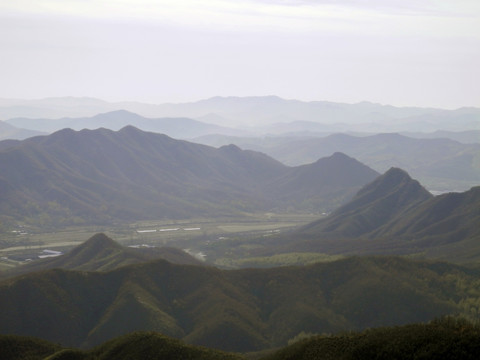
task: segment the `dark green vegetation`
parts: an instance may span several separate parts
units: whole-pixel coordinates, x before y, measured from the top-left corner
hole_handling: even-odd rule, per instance
[[[315,137],[309,134],[295,137],[291,136],[265,138],[239,138],[229,137],[224,140],[220,137],[197,139],[198,142],[219,146],[225,142],[234,143],[244,149],[250,149],[262,152],[286,164],[295,166],[312,162],[319,158],[338,152],[351,156],[379,172],[383,173],[391,167],[398,167],[405,170],[431,190],[447,190],[452,191],[467,190],[472,186],[480,184],[480,136],[474,143],[464,144],[447,138],[425,139],[417,139],[393,133],[386,133],[368,136],[356,136],[345,134],[321,134]]]
[[[106,272],[90,272],[54,269],[27,274],[0,282],[0,333],[41,337],[68,346],[89,347],[130,332],[140,330],[156,331],[195,344],[231,351],[254,351],[283,345],[301,333],[325,333],[427,321],[446,314],[459,314],[476,319],[480,311],[480,274],[477,270],[438,262],[421,262],[392,257],[355,257],[301,267],[288,267],[265,269],[221,270],[212,267],[174,264],[161,260],[125,266]],[[105,252],[112,244],[102,236],[95,236],[76,253]]]
[[[362,332],[351,332],[334,335],[311,336],[307,339],[301,340],[270,355],[259,356],[255,358],[265,360],[331,360],[354,359],[360,360],[383,359],[387,360],[394,359],[455,359],[476,360],[480,354],[480,328],[465,320],[446,317],[422,324],[412,324],[395,327],[385,327],[366,330]],[[25,359],[30,360],[77,360],[168,359],[246,359],[243,356],[211,349],[189,345],[154,332],[135,332],[109,341],[89,350],[66,349],[39,339],[16,336],[0,335],[0,355],[3,360]]]
[[[14,336],[0,335],[0,357],[4,360],[110,360],[143,360],[148,359],[153,360],[182,359],[199,360],[242,359],[241,356],[216,350],[184,344],[183,342],[152,332],[135,332],[111,340],[90,350],[67,349],[39,339]]]
[[[177,140],[162,135],[144,132],[132,127],[127,127],[117,132],[104,129],[76,131],[65,129],[51,135],[31,138],[0,151],[0,166],[3,170],[0,176],[0,220],[7,224],[20,220],[37,226],[54,227],[76,224],[170,218],[187,218],[195,216],[222,216],[247,212],[271,210],[327,211],[350,199],[359,188],[373,179],[379,174],[357,161],[342,154],[337,154],[312,164],[293,168],[285,166],[263,154],[250,151],[243,151],[232,144],[218,149]]]
[[[480,329],[478,325],[474,325],[464,320],[451,318],[447,318],[434,321],[427,324],[415,324],[398,327],[372,329],[357,333],[348,333],[332,336],[320,336],[301,341],[264,358],[264,360],[349,360],[355,359],[360,360],[383,359],[387,360],[396,359],[400,360],[421,359],[449,359],[476,360],[480,355]]]

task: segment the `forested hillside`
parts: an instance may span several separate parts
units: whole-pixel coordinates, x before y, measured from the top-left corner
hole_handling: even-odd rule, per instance
[[[327,263],[320,263],[308,266],[265,269],[221,270],[211,267],[172,264],[164,260],[125,266],[109,272],[86,272],[57,269],[27,274],[0,282],[0,333],[35,336],[70,346],[92,346],[117,336],[136,330],[151,330],[182,339],[188,343],[202,345],[230,351],[250,351],[286,345],[287,341],[301,333],[325,333],[427,321],[439,316],[458,313],[475,317],[479,310],[477,287],[480,282],[480,272],[468,268],[437,262],[420,262],[391,257],[354,257]]]

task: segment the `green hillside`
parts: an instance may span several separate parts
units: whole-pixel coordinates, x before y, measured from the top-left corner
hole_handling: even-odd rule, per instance
[[[293,344],[276,351],[269,355],[258,356],[254,357],[263,360],[299,360],[386,359],[467,359],[477,359],[480,353],[480,327],[466,320],[446,317],[427,323],[408,324],[403,326],[374,328],[359,332],[347,332],[331,335],[316,335],[301,334]],[[67,349],[40,339],[17,336],[0,335],[0,356],[5,360],[23,359],[30,360],[102,360],[184,359],[206,360],[223,359],[246,359],[243,355],[224,352],[208,348],[189,345],[179,341],[154,332],[135,332],[111,340],[89,350]]]
[[[359,360],[384,359],[400,359],[404,360],[415,359],[477,359],[480,354],[480,327],[460,319],[447,318],[434,321],[427,324],[412,324],[399,327],[370,329],[362,332],[357,332],[334,335],[327,335],[314,337],[299,342],[281,350],[272,355],[262,358],[266,360],[340,360],[355,359]]]
[[[179,359],[204,360],[237,359],[244,359],[241,356],[212,349],[190,345],[154,332],[135,332],[111,340],[89,350],[83,350],[62,348],[58,345],[39,339],[16,336],[0,335],[0,357],[4,360],[110,360],[141,360],[148,359],[152,360]]]
[[[0,282],[0,333],[34,336],[65,345],[89,347],[130,332],[141,330],[154,331],[183,340],[188,343],[237,352],[255,351],[284,345],[300,333],[332,333],[341,331],[428,321],[446,314],[461,314],[476,319],[480,310],[479,297],[480,272],[468,268],[437,262],[420,262],[392,257],[377,257],[359,258],[353,257],[327,263],[320,263],[303,267],[289,267],[266,269],[220,270],[215,268],[172,264],[162,260],[126,266],[109,272],[85,272],[56,269],[24,275]]]

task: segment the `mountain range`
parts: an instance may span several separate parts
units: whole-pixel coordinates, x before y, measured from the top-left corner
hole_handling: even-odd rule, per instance
[[[142,130],[164,134],[179,139],[187,139],[201,136],[209,134],[217,134],[232,135],[242,133],[238,130],[210,124],[184,117],[166,118],[147,118],[125,110],[118,110],[109,112],[97,114],[91,117],[48,119],[14,118],[8,120],[4,122],[5,126],[10,125],[19,128],[30,129],[37,132],[50,133],[67,128],[75,130],[104,128],[117,131],[126,126],[133,126]]]
[[[479,289],[473,285],[479,281],[480,274],[474,269],[438,262],[422,262],[392,257],[354,257],[327,263],[320,263],[308,266],[265,269],[223,270],[207,266],[181,265],[159,260],[124,266],[105,272],[53,269],[26,274],[0,282],[0,333],[34,336],[68,346],[92,347],[114,337],[138,330],[155,331],[184,340],[188,343],[226,350],[243,352],[282,346],[300,333],[320,333],[428,321],[439,316],[456,313],[467,314],[478,307]],[[103,236],[96,236],[83,247],[83,251],[101,251],[102,246],[110,246]]]
[[[306,225],[289,236],[287,248],[291,250],[318,251],[328,253],[356,254],[361,253],[408,254],[447,259],[451,261],[465,262],[474,261],[480,257],[480,249],[478,242],[480,235],[480,187],[474,187],[465,192],[443,194],[434,197],[404,171],[396,168],[392,168],[359,191],[352,200],[340,207],[327,217]]]
[[[47,136],[34,137],[18,142],[0,142],[0,166],[3,170],[0,176],[0,213],[5,221],[23,220],[32,224],[54,226],[89,223],[103,223],[116,220],[131,221],[144,219],[179,218],[236,214],[245,211],[260,211],[290,209],[329,211],[350,198],[362,186],[377,177],[378,173],[355,160],[339,153],[311,164],[297,167],[289,167],[261,153],[241,149],[233,145],[215,148],[173,139],[164,135],[145,132],[130,126],[116,132],[105,129],[75,131],[70,129],[65,129]]]
[[[465,144],[449,139],[417,139],[394,133],[385,133],[366,136],[357,136],[345,134],[333,134],[322,137],[304,136],[253,138],[211,136],[194,139],[194,141],[215,146],[220,146],[225,143],[234,143],[243,148],[263,152],[287,165],[296,166],[312,162],[319,158],[326,156],[335,152],[340,152],[353,157],[379,172],[383,173],[391,167],[398,167],[407,171],[431,190],[442,191],[459,191],[466,190],[473,186],[480,184],[480,136],[476,143]]]
[[[22,140],[27,138],[44,134],[43,132],[32,130],[20,128],[14,126],[4,121],[0,121],[0,141],[5,140],[11,139],[18,140]]]
[[[408,107],[397,107],[366,102],[355,104],[346,104],[323,101],[306,102],[297,100],[287,100],[274,96],[262,97],[215,97],[195,102],[174,104],[168,103],[155,105],[130,102],[111,103],[97,99],[68,97],[33,100],[0,99],[0,119],[5,120],[18,117],[40,118],[89,117],[102,113],[119,110],[126,110],[143,116],[156,118],[163,117],[186,117],[228,127],[256,127],[282,123],[290,123],[301,121],[329,124],[348,124],[351,131],[376,132],[409,131],[431,132],[437,130],[459,131],[480,129],[480,108],[463,108],[454,110]]]

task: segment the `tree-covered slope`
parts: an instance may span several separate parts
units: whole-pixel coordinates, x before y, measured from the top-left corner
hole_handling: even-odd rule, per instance
[[[302,332],[321,333],[427,321],[442,315],[457,313],[475,317],[480,308],[478,287],[480,276],[477,271],[444,263],[417,262],[391,257],[350,258],[329,263],[321,263],[309,266],[228,271],[214,268],[171,264],[163,260],[127,266],[108,272],[84,272],[55,269],[6,280],[0,283],[0,333],[35,336],[70,346],[91,346],[130,332],[140,330],[155,331],[184,340],[189,343],[217,348],[229,351],[250,351],[285,345],[287,341]]]
[[[477,359],[480,354],[480,327],[462,319],[447,317],[424,323],[419,323],[393,327],[383,327],[370,329],[360,332],[344,332],[339,334],[310,336],[306,334],[300,334],[297,341],[268,355],[257,355],[255,359],[268,360],[294,360],[381,359],[423,359],[427,360],[442,359]],[[6,360],[22,359],[33,360],[134,360],[149,359],[153,360],[178,359],[195,359],[204,360],[253,358],[208,348],[189,345],[156,332],[134,332],[111,340],[89,350],[67,349],[40,339],[17,336],[0,335],[0,356]]]
[[[0,357],[4,360],[107,360],[139,360],[148,359],[152,360],[179,359],[203,360],[244,359],[241,356],[203,347],[189,345],[175,339],[153,332],[134,332],[111,340],[89,350],[83,350],[68,348],[63,348],[56,344],[35,338],[9,335],[0,335]]]
[[[316,336],[299,342],[280,350],[272,355],[262,358],[266,360],[340,360],[355,359],[359,360],[382,359],[400,359],[404,360],[423,359],[427,360],[442,359],[477,359],[480,355],[480,327],[464,320],[451,318],[434,320],[427,324],[412,324],[399,327],[369,329],[362,332],[356,332],[333,335]]]

